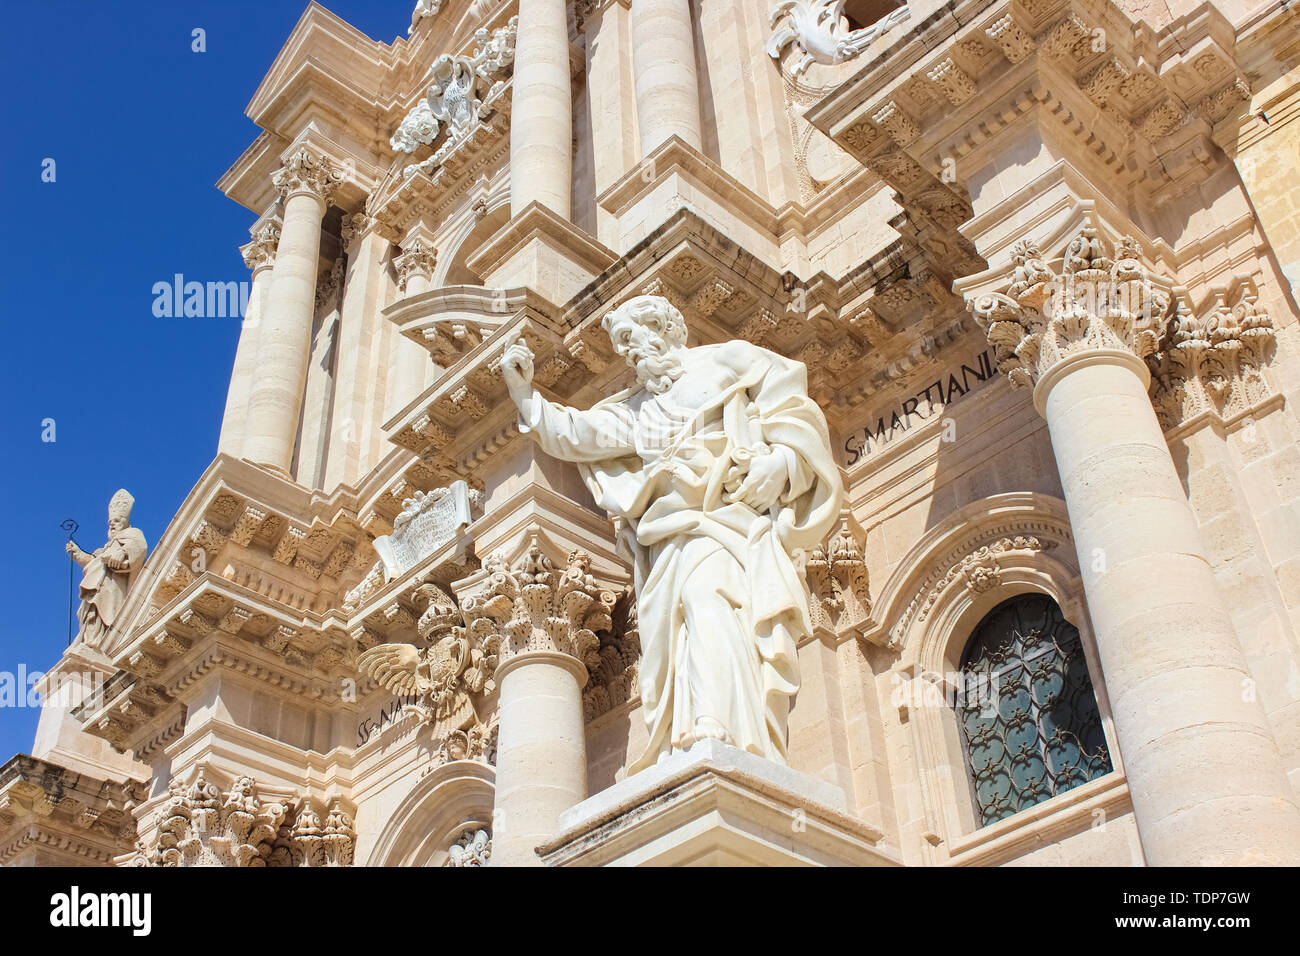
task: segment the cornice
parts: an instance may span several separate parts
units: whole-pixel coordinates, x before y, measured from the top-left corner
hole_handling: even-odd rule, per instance
[[[1233,126],[1251,96],[1230,23],[1210,5],[1156,32],[1144,23],[1135,23],[1107,0],[1009,0],[985,7],[928,42],[926,52],[910,62],[878,61],[810,109],[807,119],[900,190],[906,208],[920,191],[956,183],[944,163],[956,163],[957,177],[972,151],[995,149],[1000,134],[1016,123],[1034,117],[1077,143],[1076,163],[1091,163],[1095,182],[1120,183],[1121,202],[1140,184],[1151,205],[1159,205],[1208,176],[1221,129]]]
[[[306,8],[252,97],[244,113],[261,127],[269,129],[268,116],[292,90],[304,67],[308,67],[325,79],[352,104],[373,109],[386,73],[395,60],[394,47],[372,39],[350,24],[313,0]]]

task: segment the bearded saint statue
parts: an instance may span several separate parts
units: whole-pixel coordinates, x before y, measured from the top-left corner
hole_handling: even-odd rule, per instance
[[[806,366],[741,340],[687,349],[687,329],[682,314],[661,296],[638,296],[606,315],[602,323],[616,351],[636,372],[637,384],[581,412],[543,399],[532,387],[533,355],[522,338],[506,348],[501,365],[509,392],[519,411],[519,427],[553,457],[576,463],[595,500],[614,520],[620,554],[632,563],[642,646],[639,690],[651,740],[645,753],[628,768],[632,774],[709,737],[785,764],[788,712],[799,685],[796,645],[811,632],[808,590],[793,556],[822,542],[840,512],[843,490],[822,411],[807,395]]]
[[[87,553],[70,540],[65,549],[76,563],[84,569],[79,591],[81,600],[77,615],[80,625],[78,638],[91,648],[99,646],[113,626],[147,554],[147,543],[141,531],[130,526],[130,514],[135,499],[124,489],[119,489],[112,497],[108,510],[108,542],[92,553]]]

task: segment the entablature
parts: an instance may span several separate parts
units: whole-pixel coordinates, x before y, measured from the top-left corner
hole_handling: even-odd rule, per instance
[[[906,68],[890,58],[862,72],[809,111],[808,119],[902,192],[905,207],[915,195],[942,187],[963,203],[961,166],[974,151],[993,148],[999,133],[1034,111],[1078,142],[1080,160],[1087,156],[1101,177],[1130,191],[1139,186],[1157,206],[1204,179],[1212,166],[1216,129],[1233,122],[1250,98],[1251,79],[1241,71],[1232,24],[1211,5],[1156,32],[1105,0],[1017,0],[988,7],[962,24],[940,22]]]
[[[0,767],[0,865],[6,865],[33,844],[70,864],[110,865],[115,857],[128,851],[136,839],[136,825],[131,811],[148,797],[146,782],[129,778],[125,781],[101,780],[21,753]]]

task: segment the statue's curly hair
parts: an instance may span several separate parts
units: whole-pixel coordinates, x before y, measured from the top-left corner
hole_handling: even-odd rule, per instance
[[[687,339],[687,328],[683,315],[665,297],[654,295],[641,295],[633,298],[605,314],[602,320],[602,328],[609,334],[616,319],[629,315],[633,320],[643,324],[651,319],[661,335],[671,344],[684,345]]]

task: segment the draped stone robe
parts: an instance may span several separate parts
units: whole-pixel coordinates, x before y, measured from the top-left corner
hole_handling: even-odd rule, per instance
[[[147,546],[142,532],[135,528],[128,527],[111,534],[107,544],[93,552],[85,567],[79,590],[81,601],[77,616],[80,624],[79,637],[88,647],[98,647],[113,626],[147,554]]]
[[[647,750],[628,770],[632,774],[703,736],[710,723],[721,727],[731,745],[785,763],[787,712],[799,685],[796,642],[811,631],[806,583],[793,562],[794,551],[819,546],[839,513],[843,490],[822,411],[807,395],[805,366],[748,343],[735,341],[691,349],[684,374],[669,394],[656,396],[639,387],[620,392],[583,413],[535,397],[519,424],[553,457],[576,462],[597,503],[615,519],[620,551],[633,564],[642,649],[640,691],[651,738]],[[730,496],[742,476],[735,464],[770,449],[784,458],[790,479],[774,507],[761,514]],[[673,394],[693,392],[707,394],[695,409],[676,404]]]

